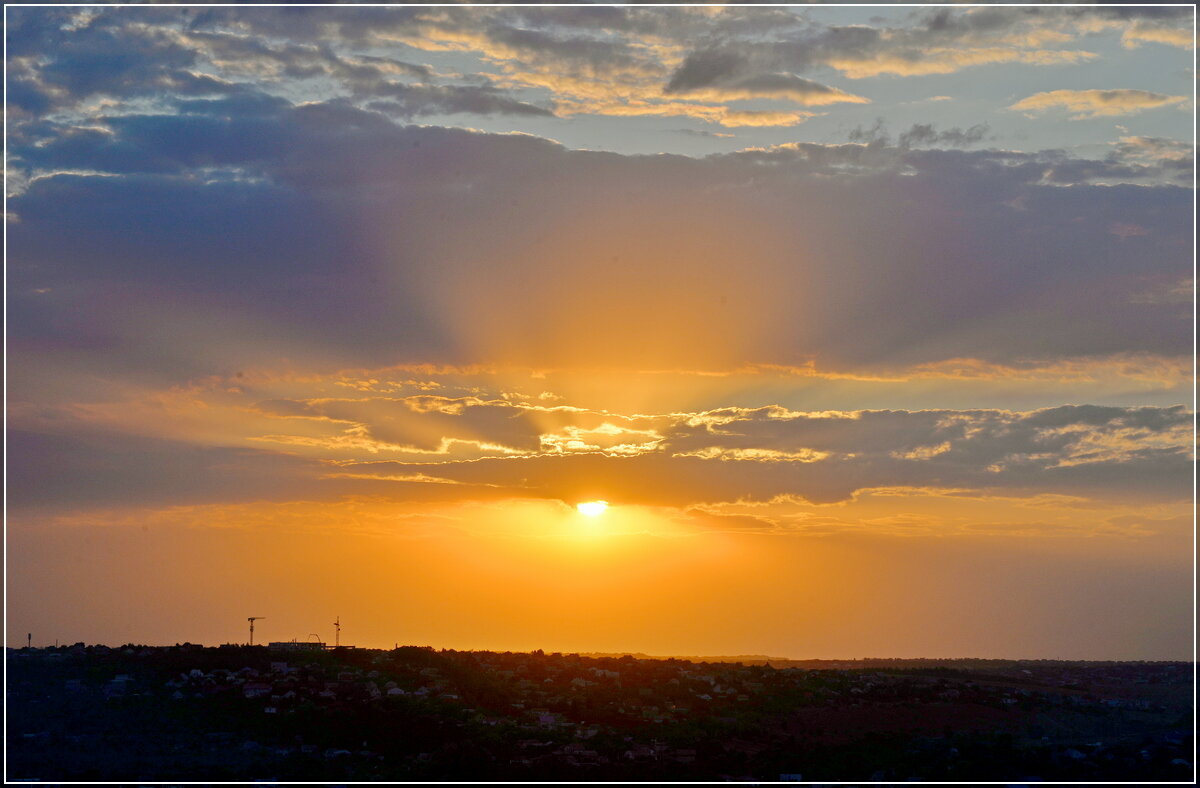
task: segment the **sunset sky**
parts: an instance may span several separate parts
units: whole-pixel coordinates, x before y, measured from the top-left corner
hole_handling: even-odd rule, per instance
[[[1190,7],[7,7],[7,643],[244,642],[253,615],[259,640],[332,639],[335,616],[352,645],[704,655],[1190,659],[1193,652],[1193,227],[1194,9]],[[575,505],[600,499],[610,507],[591,518]]]

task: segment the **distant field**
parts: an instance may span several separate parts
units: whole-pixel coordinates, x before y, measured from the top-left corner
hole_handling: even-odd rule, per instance
[[[8,650],[8,778],[48,780],[512,780],[774,780],[785,774],[817,780],[1082,781],[1188,780],[1192,771],[1191,663],[1108,663],[957,660],[876,660],[756,664],[746,660],[444,651],[415,647],[280,654],[263,647],[77,647]]]

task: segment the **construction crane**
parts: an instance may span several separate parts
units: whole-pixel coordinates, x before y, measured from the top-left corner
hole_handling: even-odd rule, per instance
[[[250,636],[249,645],[253,645],[254,629],[254,622],[257,620],[263,619],[266,617],[252,617],[247,618],[249,624],[249,628]]]
[[[338,616],[334,622],[335,630],[335,648],[340,647],[340,616]]]

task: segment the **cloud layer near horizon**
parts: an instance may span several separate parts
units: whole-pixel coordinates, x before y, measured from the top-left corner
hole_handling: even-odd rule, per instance
[[[303,495],[316,501],[353,493],[381,495],[398,501],[545,498],[569,502],[604,496],[628,504],[680,507],[793,498],[820,504],[848,500],[861,491],[880,488],[944,489],[1013,496],[1051,493],[1099,500],[1154,503],[1186,500],[1189,493],[1191,415],[1183,408],[1066,406],[1023,413],[992,410],[863,411],[802,413],[775,407],[633,416],[496,399],[420,396],[261,400],[253,409],[261,418],[247,425],[239,448],[200,447],[176,440],[130,436],[75,421],[37,432],[13,431],[11,448],[24,460],[13,474],[13,505],[200,502],[207,497],[226,502]]]

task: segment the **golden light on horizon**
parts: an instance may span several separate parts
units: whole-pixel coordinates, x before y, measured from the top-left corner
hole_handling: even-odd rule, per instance
[[[609,505],[607,501],[597,500],[598,501],[580,502],[576,507],[579,512],[584,515],[590,517],[597,517],[605,512]]]

